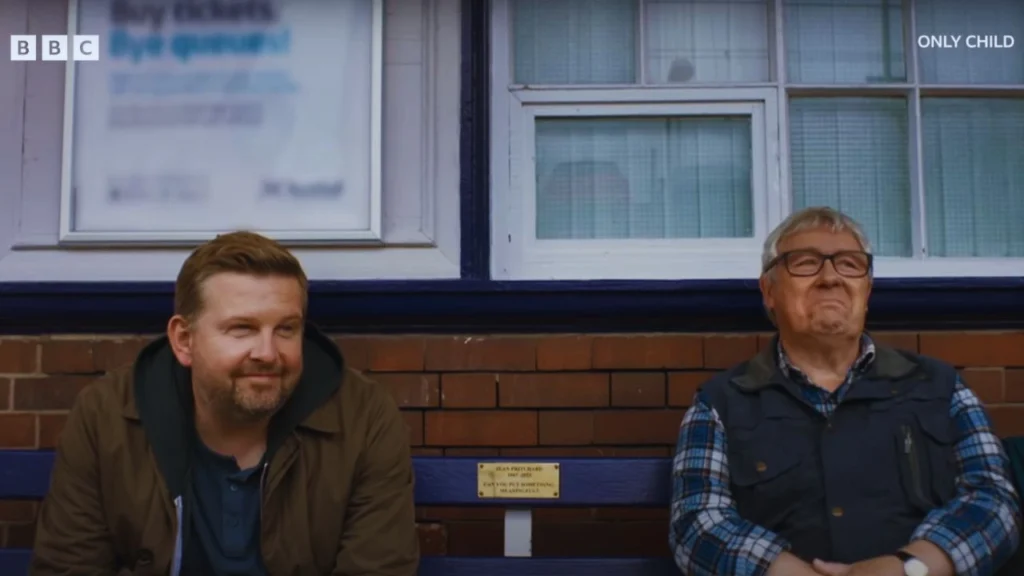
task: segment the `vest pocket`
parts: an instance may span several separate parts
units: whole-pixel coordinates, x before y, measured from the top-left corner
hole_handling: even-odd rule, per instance
[[[729,467],[733,496],[741,517],[774,530],[800,499],[801,488],[800,483],[800,451],[793,446],[788,446],[783,443],[770,443],[760,440],[748,446],[738,446],[730,450]]]
[[[926,513],[950,500],[955,494],[955,466],[953,462],[953,431],[948,419],[929,418],[917,415],[913,423],[904,423],[900,425],[895,439],[899,456],[900,472],[902,486],[909,503],[915,508]]]

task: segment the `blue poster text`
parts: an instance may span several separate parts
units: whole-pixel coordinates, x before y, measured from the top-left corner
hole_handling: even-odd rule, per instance
[[[134,34],[122,29],[113,30],[107,43],[110,58],[130,60],[134,62],[171,57],[183,62],[198,58],[207,58],[247,56],[254,57],[280,55],[287,54],[291,48],[291,31],[287,27],[268,31],[244,32],[178,32],[170,34],[150,33]]]

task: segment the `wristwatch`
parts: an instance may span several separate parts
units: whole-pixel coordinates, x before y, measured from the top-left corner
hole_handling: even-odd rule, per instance
[[[892,553],[903,562],[904,574],[906,576],[928,576],[929,570],[926,564],[908,552],[901,550]]]

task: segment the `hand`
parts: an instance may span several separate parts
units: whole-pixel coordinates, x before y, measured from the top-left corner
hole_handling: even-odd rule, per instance
[[[846,564],[824,561],[815,559],[812,564],[813,568],[824,576],[904,576],[903,564],[896,556],[883,556],[851,564]]]

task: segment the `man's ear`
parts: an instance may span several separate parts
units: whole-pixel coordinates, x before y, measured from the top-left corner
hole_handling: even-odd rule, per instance
[[[762,274],[759,279],[759,286],[762,296],[763,305],[766,310],[770,312],[774,310],[775,305],[774,290],[774,279],[770,277],[770,271]]]
[[[167,332],[168,339],[172,350],[176,358],[180,364],[186,367],[191,367],[193,358],[193,341],[190,322],[180,315],[175,315],[168,321]]]

